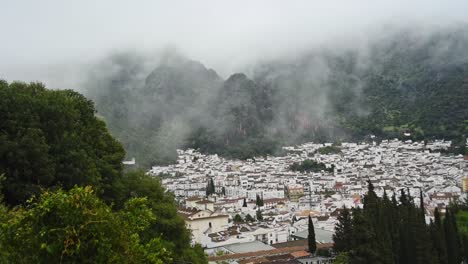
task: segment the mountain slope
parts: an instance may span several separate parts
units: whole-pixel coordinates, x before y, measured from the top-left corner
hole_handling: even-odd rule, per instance
[[[256,65],[250,74],[251,78],[241,73],[234,74],[225,81],[199,63],[178,57],[162,63],[149,74],[138,70],[138,62],[122,68],[124,73],[112,76],[100,93],[93,93],[99,111],[110,124],[110,129],[123,142],[130,156],[136,156],[143,166],[174,161],[176,147],[196,147],[203,151],[236,158],[245,158],[277,152],[281,145],[313,140],[326,141],[361,140],[372,134],[379,138],[400,137],[406,132],[410,132],[413,139],[445,138],[455,140],[460,146],[468,133],[468,53],[465,49],[468,44],[468,29],[455,27],[429,33],[400,29],[370,39],[365,45],[342,48],[326,48],[314,49],[298,57],[264,62]],[[103,98],[113,98],[112,90],[120,91],[123,79],[126,89],[116,98],[101,104]]]

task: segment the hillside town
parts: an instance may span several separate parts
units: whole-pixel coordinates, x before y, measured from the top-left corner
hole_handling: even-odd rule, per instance
[[[371,182],[377,195],[399,196],[402,189],[411,195],[415,204],[419,204],[421,191],[428,224],[436,208],[442,211],[448,204],[463,197],[467,191],[468,161],[467,156],[440,154],[451,146],[451,141],[436,140],[430,143],[394,140],[367,143],[342,143],[338,145],[310,143],[282,148],[286,154],[279,156],[258,157],[244,161],[224,159],[216,155],[205,155],[192,149],[178,150],[178,162],[174,165],[153,167],[148,173],[160,177],[164,187],[173,194],[179,206],[179,213],[185,220],[187,228],[192,231],[192,242],[201,244],[212,261],[230,261],[227,263],[251,263],[242,261],[265,257],[293,259],[298,263],[331,263],[331,259],[323,256],[312,256],[302,249],[307,242],[308,216],[312,216],[318,247],[327,249],[332,245],[334,229],[337,218],[343,208],[362,207],[362,197],[366,193],[368,182]],[[300,163],[309,160],[325,165],[323,170],[317,171],[293,171],[291,165]]]

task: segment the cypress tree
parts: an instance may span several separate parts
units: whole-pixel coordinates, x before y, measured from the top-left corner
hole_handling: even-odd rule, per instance
[[[445,234],[440,214],[438,208],[435,208],[434,215],[434,221],[430,226],[431,239],[433,243],[433,246],[436,257],[439,263],[443,264],[447,264],[447,252]]]
[[[444,227],[446,244],[447,252],[447,256],[448,264],[460,264],[459,246],[457,242],[457,237],[458,235],[454,226],[453,227],[454,220],[453,222],[452,217],[454,217],[448,207],[447,206],[446,211],[445,218],[443,222]]]
[[[309,214],[308,223],[308,248],[310,253],[313,254],[315,253],[317,248],[315,236],[315,232],[313,222],[311,217]]]
[[[215,192],[215,185],[213,179],[214,178],[210,178],[210,194],[214,194]]]
[[[352,222],[351,249],[349,252],[349,264],[368,264],[381,263],[378,252],[375,249],[374,244],[375,238],[375,234],[371,228],[368,220],[361,209],[355,208],[352,212]]]
[[[455,209],[451,208],[450,207],[450,211],[451,219],[450,217],[452,227],[453,227],[454,232],[454,236],[453,239],[455,243],[456,251],[456,259],[457,263],[460,263],[462,259],[462,248],[459,231],[456,218],[456,213],[458,210],[456,203],[455,205]]]
[[[394,263],[399,263],[400,245],[400,216],[397,199],[396,198],[396,194],[394,191],[391,200],[391,205],[388,210],[389,210],[388,214],[390,215],[391,219],[391,227],[390,225],[392,244],[392,250]]]
[[[207,198],[210,194],[211,196],[211,183],[209,180],[206,187],[206,196]]]
[[[425,220],[421,220],[421,210],[415,207],[412,207],[411,220],[411,233],[413,238],[415,251],[414,252],[415,258],[415,263],[424,264],[434,263],[433,262],[431,251],[433,247],[430,238]]]
[[[426,224],[425,217],[425,210],[422,190],[420,190],[420,204],[418,209],[413,206],[411,207],[413,212],[413,226],[415,243],[416,251],[415,250],[416,255],[416,259],[417,263],[425,264],[428,263],[433,263],[434,261],[433,257],[431,253],[433,248],[432,240],[430,239],[430,235],[429,230]]]
[[[261,205],[260,196],[257,194],[256,197],[256,204],[259,208]]]
[[[409,203],[408,197],[406,195],[404,189],[401,189],[400,192],[400,204],[403,206],[407,206]]]
[[[400,221],[399,228],[399,263],[404,264],[411,264],[415,263],[414,254],[414,250],[415,252],[413,237],[410,233],[411,229],[410,217],[411,207],[408,197],[404,189],[400,189],[400,204],[398,208]]]
[[[337,219],[338,221],[335,228],[335,233],[333,234],[334,248],[335,252],[345,252],[351,250],[351,245],[350,240],[351,242],[352,224],[351,220],[350,211],[345,207],[343,207],[343,211],[340,214]]]
[[[375,226],[378,244],[378,249],[381,253],[383,263],[394,263],[392,231],[393,231],[392,206],[391,202],[388,198],[386,191],[384,190],[383,198],[378,198],[378,209],[379,207],[378,216],[378,221],[377,226]]]
[[[422,188],[420,191],[420,206],[422,220],[424,221],[425,224],[425,211],[424,202]]]
[[[256,212],[256,217],[258,221],[264,220],[263,219],[262,213],[260,209],[259,208]]]
[[[462,238],[462,247],[463,245],[462,252],[462,257],[463,261],[466,261],[463,263],[468,263],[468,235],[464,234]]]

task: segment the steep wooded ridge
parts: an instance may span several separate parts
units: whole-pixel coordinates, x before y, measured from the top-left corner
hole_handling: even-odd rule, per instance
[[[174,160],[176,147],[194,147],[206,152],[237,158],[276,153],[281,145],[302,142],[308,140],[323,141],[361,140],[372,134],[380,138],[401,137],[403,132],[410,132],[413,139],[425,139],[440,138],[451,139],[461,146],[468,133],[468,51],[468,31],[460,27],[425,33],[409,30],[394,30],[375,38],[364,45],[354,48],[330,48],[316,49],[295,58],[260,63],[247,75],[240,73],[233,74],[224,81],[212,70],[197,62],[175,56],[161,61],[158,67],[151,72],[144,69],[145,60],[129,54],[120,54],[112,57],[106,62],[114,70],[103,75],[98,69],[88,83],[89,96],[96,101],[98,111],[108,123],[112,133],[123,142],[129,157],[136,157],[140,166],[169,163]],[[464,152],[464,148],[457,148],[456,152]]]

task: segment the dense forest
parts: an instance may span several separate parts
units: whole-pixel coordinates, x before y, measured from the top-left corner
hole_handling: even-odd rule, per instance
[[[299,56],[259,62],[246,74],[236,73],[224,80],[214,71],[199,63],[174,54],[166,55],[152,64],[148,58],[129,53],[113,55],[94,68],[86,83],[87,95],[95,101],[100,114],[107,122],[111,131],[123,144],[129,158],[136,157],[137,163],[143,167],[174,162],[176,155],[175,149],[181,147],[193,147],[205,152],[243,159],[255,156],[278,153],[281,145],[290,144],[313,140],[318,142],[352,140],[364,140],[370,135],[375,135],[377,139],[394,137],[419,140],[452,139],[456,145],[451,152],[465,153],[464,143],[468,132],[468,55],[465,48],[468,44],[468,30],[464,27],[453,27],[442,31],[420,32],[415,30],[391,29],[378,36],[370,37],[368,42],[360,46],[317,48]],[[410,133],[410,137],[403,137],[405,132]]]
[[[430,221],[429,226],[426,222],[425,209],[422,194],[419,198],[419,205],[415,206],[415,199],[402,189],[397,200],[396,194],[389,198],[385,192],[383,197],[379,197],[375,194],[373,185],[369,180],[368,185],[368,191],[363,200],[364,208],[343,209],[339,216],[334,237],[334,249],[339,255],[335,263],[363,264],[367,263],[372,264],[378,263],[423,264],[432,263],[457,264],[468,261],[468,232],[466,223],[468,212],[468,200],[461,204],[456,202],[449,207],[443,208],[444,214],[437,207],[434,212],[434,219]]]
[[[148,176],[142,171],[124,171],[122,165],[125,152],[121,144],[110,135],[104,122],[97,117],[93,103],[80,94],[70,90],[49,90],[39,83],[26,84],[17,82],[9,84],[0,80],[0,263],[207,263],[202,247],[190,245],[190,233],[185,227],[184,220],[178,216],[172,195],[164,191],[158,179]]]

